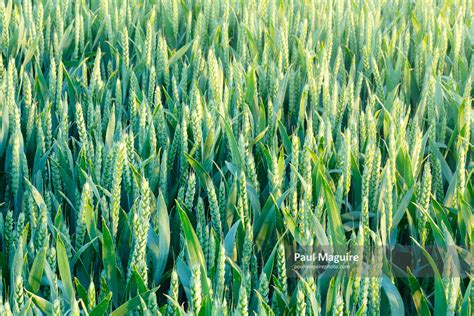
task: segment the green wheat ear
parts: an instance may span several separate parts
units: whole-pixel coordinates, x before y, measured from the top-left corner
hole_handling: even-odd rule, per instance
[[[196,265],[192,267],[191,287],[192,309],[194,313],[198,313],[200,311],[202,304],[202,296],[201,298],[202,292],[201,281],[200,266]]]

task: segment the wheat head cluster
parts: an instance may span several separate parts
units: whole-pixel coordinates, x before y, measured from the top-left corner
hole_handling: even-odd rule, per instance
[[[474,223],[472,74],[474,69],[474,1],[470,0],[81,0],[0,0],[0,315],[339,315],[473,315],[474,309],[472,250]],[[298,250],[322,246],[331,255],[342,249],[360,260],[341,270],[296,271],[291,258]],[[411,265],[395,265],[390,254],[399,244],[416,250],[416,258]]]

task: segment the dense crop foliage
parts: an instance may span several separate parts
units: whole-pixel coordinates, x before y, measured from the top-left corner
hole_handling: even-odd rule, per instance
[[[421,1],[387,0],[328,1],[324,0],[255,1],[235,0],[120,0],[0,0],[0,206],[1,254],[0,315],[98,315],[109,314],[178,315],[189,314],[248,315],[370,315],[403,314],[470,315],[473,311],[472,275],[456,274],[454,259],[469,261],[473,232],[472,138],[473,10],[472,0]],[[293,272],[290,259],[296,250],[309,245],[323,245],[329,251],[348,247],[364,259],[351,269],[310,274]],[[394,268],[386,251],[400,244],[419,250],[425,265]],[[434,245],[449,259],[439,268],[428,249]],[[421,270],[429,271],[429,276],[419,277]]]

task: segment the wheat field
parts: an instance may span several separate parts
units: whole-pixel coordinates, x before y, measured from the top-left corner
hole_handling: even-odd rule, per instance
[[[472,74],[474,69],[473,0],[261,0],[0,0],[0,315],[466,315],[474,314],[472,246],[474,223]],[[359,259],[316,268],[297,258],[309,258],[313,249],[324,249],[324,258],[343,253]],[[412,259],[403,259],[401,246]]]

